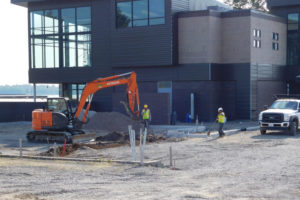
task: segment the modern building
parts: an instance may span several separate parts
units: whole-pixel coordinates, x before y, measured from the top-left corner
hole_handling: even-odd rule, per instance
[[[217,107],[223,106],[230,119],[248,119],[255,118],[264,105],[272,100],[272,95],[276,93],[285,93],[287,88],[286,80],[287,46],[288,34],[286,19],[275,13],[271,15],[252,10],[233,10],[229,7],[215,0],[61,0],[57,1],[49,0],[11,0],[12,3],[28,8],[28,27],[30,58],[29,69],[29,81],[34,84],[47,83],[55,83],[60,84],[61,95],[75,99],[79,98],[85,83],[97,78],[130,71],[135,71],[138,76],[139,89],[142,97],[142,103],[148,103],[154,110],[153,116],[161,122],[168,123],[171,112],[176,111],[179,120],[183,121],[187,113],[198,116],[200,121],[214,120]],[[109,111],[118,109],[116,97],[124,93],[123,87],[104,89],[94,97],[94,108],[99,111]]]
[[[300,9],[300,0],[286,0],[282,1],[278,0],[268,0],[268,7],[271,13],[280,17],[284,19],[287,23],[287,54],[286,79],[289,92],[290,93],[300,94],[300,40],[299,42],[300,34],[299,21]]]

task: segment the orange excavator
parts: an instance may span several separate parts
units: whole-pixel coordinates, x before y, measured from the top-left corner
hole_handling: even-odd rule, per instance
[[[128,114],[135,119],[139,119],[139,97],[138,88],[136,80],[136,73],[133,72],[97,79],[86,84],[86,85],[82,92],[80,101],[74,113],[70,101],[64,98],[47,98],[47,108],[33,110],[32,115],[32,125],[33,131],[27,132],[27,137],[28,141],[37,142],[54,142],[52,141],[59,142],[75,143],[75,141],[93,137],[96,134],[85,133],[81,126],[86,123],[88,114],[94,94],[101,89],[122,85],[127,85],[127,91],[128,103],[122,102]]]

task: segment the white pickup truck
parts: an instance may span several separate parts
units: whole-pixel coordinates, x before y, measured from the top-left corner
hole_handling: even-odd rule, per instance
[[[288,131],[289,134],[295,136],[297,133],[298,126],[300,121],[299,122],[300,116],[300,99],[294,98],[283,98],[281,99],[277,99],[268,109],[263,111],[259,114],[259,118],[260,130],[261,134],[266,134],[267,130],[284,130]]]

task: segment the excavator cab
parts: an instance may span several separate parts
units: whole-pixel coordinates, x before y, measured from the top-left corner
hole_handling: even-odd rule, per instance
[[[48,110],[54,112],[66,112],[67,110],[67,106],[68,108],[67,104],[66,99],[62,98],[48,98],[47,100]]]

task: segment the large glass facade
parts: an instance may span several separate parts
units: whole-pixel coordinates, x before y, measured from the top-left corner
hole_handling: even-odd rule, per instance
[[[56,9],[50,10],[34,11],[30,13],[30,30],[31,64],[31,68],[48,68],[71,67],[87,67],[91,66],[91,7],[79,7],[77,8]]]
[[[297,13],[290,13],[292,14],[288,14],[288,28],[287,47],[287,64],[290,65],[298,65],[299,63],[299,21],[299,14]]]
[[[165,0],[119,0],[117,1],[116,10],[117,20],[116,24],[117,28],[131,27],[142,26],[165,24]]]
[[[70,98],[68,99],[79,101],[81,97],[82,92],[85,86],[85,84],[64,84],[63,86],[64,96]]]
[[[55,68],[59,67],[59,23],[58,10],[45,10],[43,11],[35,11],[30,13],[30,30],[31,38],[30,42],[31,52],[31,68]]]

